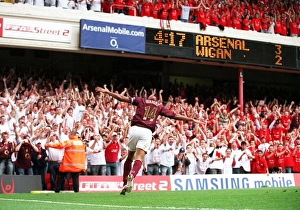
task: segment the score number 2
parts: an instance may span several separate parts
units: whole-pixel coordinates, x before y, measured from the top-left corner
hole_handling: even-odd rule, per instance
[[[279,65],[282,66],[282,46],[280,45],[275,45],[275,65]]]

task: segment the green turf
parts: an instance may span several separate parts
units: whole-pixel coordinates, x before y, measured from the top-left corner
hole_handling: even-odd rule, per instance
[[[91,210],[98,209],[129,209],[133,210],[138,209],[164,209],[173,210],[183,209],[187,210],[200,209],[272,209],[276,210],[281,209],[287,210],[289,209],[293,210],[300,209],[300,187],[280,188],[267,188],[251,189],[212,190],[200,191],[144,192],[135,192],[129,193],[122,197],[118,192],[110,193],[80,193],[38,194],[18,194],[8,195],[0,194],[0,210],[20,210],[24,209],[47,210],[83,210],[87,209]]]

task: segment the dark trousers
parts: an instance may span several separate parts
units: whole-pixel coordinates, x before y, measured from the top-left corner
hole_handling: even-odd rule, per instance
[[[59,162],[55,162],[49,161],[48,169],[50,176],[51,190],[54,190],[56,185],[56,180],[59,170],[60,163]],[[62,190],[65,190],[65,183],[62,183],[64,184],[60,186],[61,191]]]
[[[41,177],[42,189],[44,190],[46,189],[45,180],[45,167],[34,166],[32,167],[33,169],[33,175],[40,175]]]
[[[240,170],[240,174],[250,174],[252,172],[245,171],[243,167],[241,165]]]
[[[67,174],[71,174],[71,175],[73,182],[73,191],[75,192],[79,192],[79,174],[81,173],[77,172],[59,172],[58,175],[57,184],[56,182],[55,192],[60,192],[61,188],[62,185],[63,187],[65,180],[65,176],[66,178]]]

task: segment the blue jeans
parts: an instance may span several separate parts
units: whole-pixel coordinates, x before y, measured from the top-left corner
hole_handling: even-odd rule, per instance
[[[240,168],[232,168],[232,173],[235,174],[240,174]]]
[[[33,175],[33,169],[32,168],[26,169],[22,169],[18,168],[18,174],[21,175]]]
[[[0,175],[3,175],[4,173],[4,172],[8,175],[13,175],[13,172],[14,166],[11,160],[12,159],[0,159]]]
[[[172,175],[172,167],[168,167],[163,165],[161,165],[161,175]]]
[[[147,167],[147,171],[148,175],[159,175],[159,165],[157,164],[148,164]]]
[[[106,165],[91,165],[91,171],[92,175],[106,175]]]
[[[117,175],[117,163],[115,162],[107,162],[106,165],[106,175],[110,176],[111,175]]]

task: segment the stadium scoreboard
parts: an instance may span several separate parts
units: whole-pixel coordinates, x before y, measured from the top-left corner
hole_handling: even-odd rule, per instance
[[[146,28],[146,54],[156,55],[160,55],[168,57],[186,58],[189,59],[209,61],[215,61],[223,63],[242,64],[277,68],[298,69],[298,58],[297,54],[299,50],[294,46],[254,41],[241,39],[192,33],[188,32],[148,28]]]

